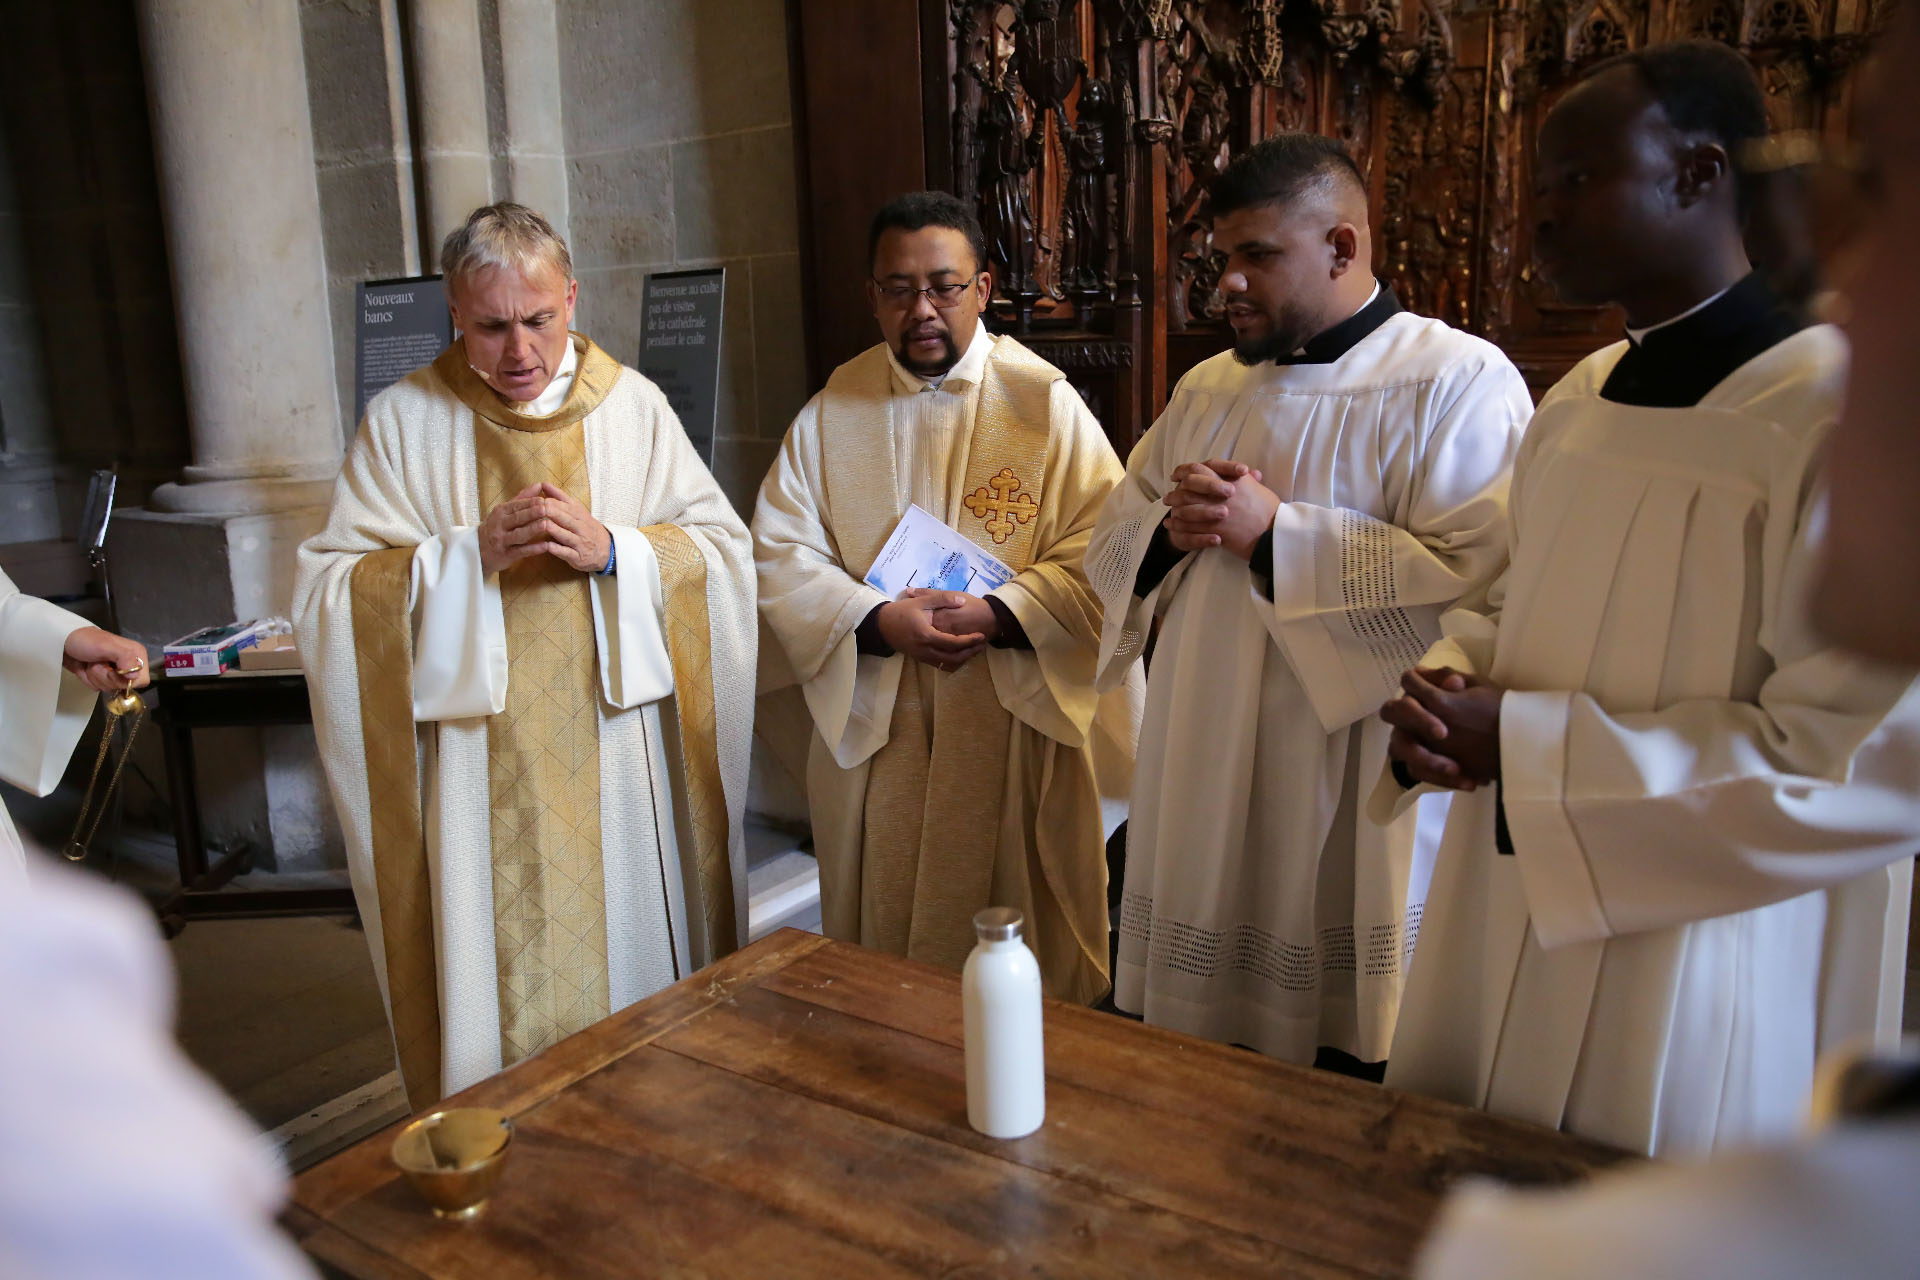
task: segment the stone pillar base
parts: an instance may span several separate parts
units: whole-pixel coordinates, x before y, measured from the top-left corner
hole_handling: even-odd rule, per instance
[[[115,510],[107,542],[108,574],[120,625],[125,634],[151,644],[163,644],[202,627],[243,619],[289,612],[295,572],[295,554],[300,543],[324,525],[328,508],[319,505],[245,515],[189,513],[140,508]]]
[[[148,512],[210,516],[271,513],[315,507],[324,509],[330,500],[338,467],[330,465],[323,475],[310,479],[254,478],[196,479],[190,475],[194,468],[187,468],[189,483],[173,482],[156,487],[149,499]]]
[[[212,515],[138,509],[116,509],[107,541],[108,574],[121,632],[157,647],[207,625],[290,612],[297,546],[326,523],[327,508],[322,505],[244,515]],[[205,730],[195,735],[204,837],[217,849],[254,846],[256,868],[283,871],[306,871],[345,867],[344,848],[310,730],[303,725]]]

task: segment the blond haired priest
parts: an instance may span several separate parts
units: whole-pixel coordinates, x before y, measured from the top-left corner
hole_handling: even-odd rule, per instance
[[[734,948],[744,937],[743,809],[755,636],[748,536],[655,385],[570,329],[577,290],[566,245],[534,210],[502,203],[479,209],[445,241],[441,264],[459,337],[440,357],[373,399],[337,486],[328,527],[301,548],[295,610],[325,763],[347,837],[355,889],[386,995],[408,1096],[417,1108],[552,1044]]]
[[[767,687],[798,680],[814,723],[807,777],[826,933],[958,969],[973,944],[972,914],[990,904],[1020,908],[1049,994],[1087,1003],[1109,986],[1104,837],[1123,812],[1139,709],[1139,684],[1101,702],[1091,683],[1101,612],[1080,567],[1089,528],[1122,469],[1098,424],[1058,371],[1010,338],[989,336],[979,321],[992,291],[978,221],[951,195],[926,192],[902,196],[878,212],[870,228],[871,300],[885,340],[838,369],[795,421],[762,488],[753,524],[763,617],[783,653],[769,654]],[[863,581],[908,508],[915,505],[1003,563],[1015,576],[989,592],[908,589],[894,598]]]

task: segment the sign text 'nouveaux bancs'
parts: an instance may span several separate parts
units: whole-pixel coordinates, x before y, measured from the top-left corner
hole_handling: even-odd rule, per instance
[[[356,319],[356,424],[364,418],[367,403],[382,390],[436,358],[452,340],[453,332],[442,278],[437,275],[365,282],[359,286],[359,307]]]

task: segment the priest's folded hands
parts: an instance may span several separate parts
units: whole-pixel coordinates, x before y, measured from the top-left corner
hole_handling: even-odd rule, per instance
[[[1282,499],[1262,483],[1262,472],[1232,460],[1212,460],[1179,464],[1171,475],[1175,486],[1161,500],[1172,511],[1164,522],[1173,546],[1188,553],[1219,547],[1249,562],[1261,537],[1271,529]]]
[[[1389,760],[1416,781],[1456,790],[1471,791],[1500,779],[1500,709],[1505,689],[1480,676],[1443,668],[1414,668],[1401,677],[1402,696],[1383,704],[1380,715],[1393,729],[1388,748]]]
[[[952,672],[986,649],[998,628],[992,610],[983,599],[966,593],[916,588],[903,593],[902,597],[881,607],[877,621],[883,639],[896,651],[916,661]]]
[[[482,572],[491,575],[520,560],[547,553],[581,572],[598,573],[608,569],[612,547],[612,534],[582,503],[554,484],[543,482],[529,486],[490,510],[479,529]]]

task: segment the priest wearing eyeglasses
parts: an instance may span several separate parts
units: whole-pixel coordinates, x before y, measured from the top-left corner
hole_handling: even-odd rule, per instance
[[[981,321],[993,293],[981,230],[970,209],[946,193],[916,192],[889,202],[871,222],[869,298],[884,340],[839,368],[797,417],[760,492],[753,528],[762,615],[779,648],[763,666],[763,691],[799,683],[814,722],[807,777],[827,934],[958,970],[973,944],[972,914],[990,904],[1020,908],[1050,996],[1095,1001],[1109,988],[1105,837],[1123,816],[1144,687],[1138,671],[1103,699],[1093,687],[1102,610],[1081,566],[1092,525],[1123,470],[1101,428],[1061,372],[1009,337],[989,335]],[[893,599],[862,580],[911,504],[934,516],[1015,572],[991,592],[909,589]]]

